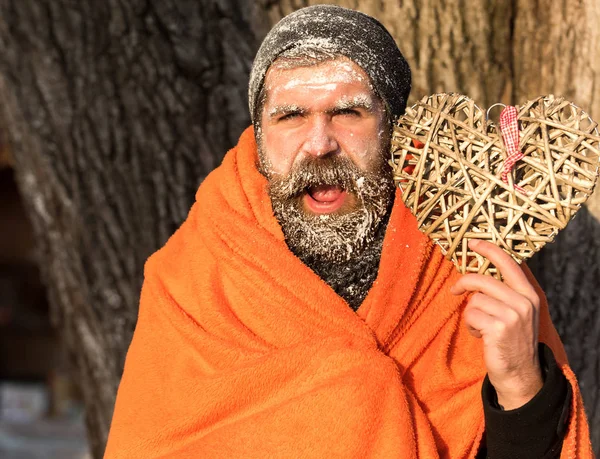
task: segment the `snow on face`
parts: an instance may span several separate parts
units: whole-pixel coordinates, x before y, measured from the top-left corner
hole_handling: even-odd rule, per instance
[[[275,214],[281,225],[289,246],[301,258],[315,258],[332,261],[348,260],[361,254],[367,244],[372,241],[381,222],[388,212],[393,193],[393,182],[385,158],[389,143],[383,104],[375,95],[364,72],[348,59],[340,58],[310,67],[282,68],[275,66],[268,72],[265,82],[267,95],[263,110],[259,143],[261,168],[270,182],[270,194]],[[335,186],[350,195],[341,210],[327,215],[316,215],[307,208],[303,200],[313,187],[323,185]]]
[[[347,58],[340,57],[334,60],[326,61],[310,67],[286,68],[274,64],[269,71],[265,80],[266,98],[261,116],[260,140],[264,145],[263,165],[268,164],[271,173],[282,174],[290,170],[295,163],[308,155],[344,154],[349,156],[359,167],[367,168],[377,153],[381,142],[387,136],[388,128],[383,103],[375,94],[367,76],[362,69]]]

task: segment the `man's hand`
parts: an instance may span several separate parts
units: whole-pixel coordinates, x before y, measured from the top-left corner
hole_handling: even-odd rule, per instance
[[[538,337],[540,300],[534,289],[517,263],[503,250],[491,243],[484,241],[470,240],[469,247],[474,251],[487,258],[495,265],[502,275],[504,282],[491,277],[477,274],[465,274],[451,289],[452,293],[458,295],[468,291],[475,292],[470,299],[464,313],[464,320],[471,334],[484,340],[484,360],[487,368],[489,380],[496,390],[499,404],[506,410],[515,409],[523,405],[533,398],[543,386],[541,371],[538,356]]]

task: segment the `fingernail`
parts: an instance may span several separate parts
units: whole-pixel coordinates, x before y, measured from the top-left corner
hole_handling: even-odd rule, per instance
[[[480,242],[480,240],[476,239],[473,239],[469,240],[469,245],[471,248],[475,248]]]

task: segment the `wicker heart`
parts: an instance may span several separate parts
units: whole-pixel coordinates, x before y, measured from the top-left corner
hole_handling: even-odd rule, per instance
[[[486,120],[486,115],[466,96],[454,94],[438,94],[424,98],[407,111],[394,127],[392,142],[392,164],[395,182],[401,189],[404,202],[417,218],[420,230],[431,237],[462,273],[472,272],[487,273],[500,277],[497,271],[485,258],[467,249],[469,239],[484,239],[496,243],[520,263],[538,251],[563,228],[592,193],[597,178],[600,159],[600,140],[596,125],[587,114],[570,102],[552,96],[540,97],[517,108],[520,136],[519,149],[525,156],[517,162],[505,183],[500,176],[507,156],[499,128]]]

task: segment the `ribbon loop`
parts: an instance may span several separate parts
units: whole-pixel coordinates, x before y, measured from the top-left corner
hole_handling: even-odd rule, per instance
[[[507,153],[507,157],[505,161],[501,175],[501,177],[504,183],[508,183],[508,177],[515,165],[524,155],[519,149],[519,143],[520,137],[517,117],[518,113],[516,106],[506,106],[502,111],[500,115],[500,128],[502,136]],[[515,189],[522,193],[526,194],[525,190],[519,186],[515,184]]]

